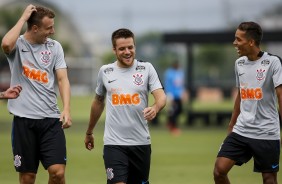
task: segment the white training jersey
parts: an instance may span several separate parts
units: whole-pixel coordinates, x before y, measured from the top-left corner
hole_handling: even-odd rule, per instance
[[[102,66],[98,74],[96,93],[101,96],[106,96],[106,114],[104,138],[104,145],[146,145],[151,144],[149,129],[146,121],[143,116],[143,111],[148,105],[148,93],[163,87],[158,76],[156,71],[151,63],[134,60],[133,65],[129,68],[121,68],[117,66],[117,61],[113,63]]]
[[[240,91],[241,98],[240,111],[237,121],[232,131],[243,136],[256,139],[275,140],[280,140],[280,126],[278,110],[277,103],[277,97],[275,89],[278,86],[282,84],[282,71],[281,62],[279,58],[266,52],[265,51],[261,58],[255,61],[249,61],[247,57],[241,57],[235,61],[235,66],[236,84]]]
[[[48,38],[46,44],[29,44],[22,34],[17,40],[15,49],[7,57],[11,72],[11,85],[22,84],[22,91],[17,99],[12,99],[8,100],[8,110],[13,114],[20,117],[24,117],[34,119],[42,119],[48,117],[57,118],[61,115],[57,103],[57,98],[54,87],[55,77],[55,70],[67,67],[64,58],[63,50],[60,44],[56,41]]]

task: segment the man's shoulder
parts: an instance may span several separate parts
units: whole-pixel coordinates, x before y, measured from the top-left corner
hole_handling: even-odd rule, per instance
[[[146,61],[142,60],[135,60],[137,61],[137,65],[136,70],[138,71],[139,70],[143,70],[151,68],[149,67],[154,67],[151,62]]]
[[[151,63],[147,61],[136,59],[136,61],[137,61],[139,65],[151,65]]]
[[[47,38],[47,40],[45,44],[49,47],[55,47],[61,45],[58,41],[50,38]]]
[[[100,71],[101,71],[106,74],[112,73],[114,71],[114,67],[115,68],[113,63],[109,63],[111,64],[106,64],[101,66]]]
[[[243,64],[249,59],[245,56],[241,56],[243,57],[240,57],[234,62],[239,66],[245,65]]]
[[[280,57],[277,55],[269,53],[267,53],[267,57],[271,60],[279,60],[282,64],[282,60],[281,57]]]

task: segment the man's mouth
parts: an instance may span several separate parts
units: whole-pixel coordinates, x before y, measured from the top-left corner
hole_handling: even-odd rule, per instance
[[[235,47],[235,51],[236,50],[239,55],[240,53],[240,49],[237,47]]]
[[[124,59],[129,60],[131,57],[131,55],[127,56],[124,56]]]

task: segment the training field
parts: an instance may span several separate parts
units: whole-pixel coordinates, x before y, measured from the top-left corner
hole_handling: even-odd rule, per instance
[[[178,137],[170,135],[163,124],[158,127],[151,127],[152,143],[152,160],[150,176],[150,183],[155,184],[163,184],[167,183],[176,184],[213,184],[213,176],[212,174],[215,158],[220,145],[226,134],[225,128],[205,128],[201,126],[191,127],[182,126],[182,135]],[[96,145],[94,150],[89,151],[84,148],[84,139],[91,100],[87,99],[80,99],[72,102],[73,126],[69,129],[65,130],[67,142],[68,156],[68,160],[66,174],[66,179],[68,184],[101,184],[106,183],[106,175],[104,169],[102,156],[103,122],[99,123],[94,132]],[[0,102],[0,183],[7,184],[13,184],[18,183],[18,175],[14,170],[12,156],[10,138],[10,132],[11,124],[9,123],[11,118],[6,109],[6,104]],[[253,161],[251,160],[249,163],[240,167],[235,166],[230,173],[230,178],[233,184],[254,184],[261,183],[261,174],[252,172]],[[47,174],[40,165],[40,167],[37,177],[37,184],[46,184],[48,178]],[[282,184],[282,176],[278,173],[278,182]]]

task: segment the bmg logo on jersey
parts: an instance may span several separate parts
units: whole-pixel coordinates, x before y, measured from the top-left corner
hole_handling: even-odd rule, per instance
[[[241,99],[244,100],[259,100],[263,98],[263,93],[261,88],[242,88],[240,89]]]
[[[48,75],[49,74],[45,71],[40,70],[32,68],[26,67],[28,66],[23,65],[23,75],[27,77],[29,79],[44,83],[45,84],[49,82]]]
[[[140,96],[138,93],[130,94],[121,94],[113,93],[112,96],[112,105],[136,105],[140,104],[141,101]]]

